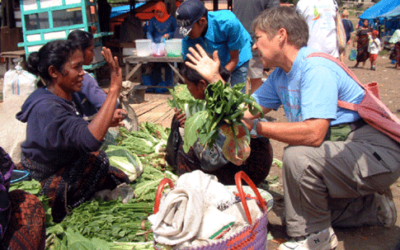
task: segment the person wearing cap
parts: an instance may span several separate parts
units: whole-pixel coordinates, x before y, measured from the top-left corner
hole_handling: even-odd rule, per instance
[[[174,34],[177,27],[176,19],[172,16],[167,13],[166,5],[162,2],[157,2],[154,8],[155,16],[151,18],[147,27],[147,38],[152,40],[153,43],[161,43],[168,39],[174,38]],[[165,70],[165,81],[169,85],[173,85],[173,71],[167,63],[154,63],[153,69],[151,74],[154,84],[159,84],[162,80],[161,74],[161,69],[164,68]],[[167,89],[162,89],[161,91],[167,91]]]
[[[307,47],[308,35],[308,25],[302,16],[291,7],[276,7],[265,10],[256,20],[253,27],[255,32],[255,43],[252,47],[261,54],[264,67],[276,67],[263,84],[252,96],[262,108],[264,115],[283,106],[287,121],[277,122],[268,122],[257,120],[260,115],[254,116],[247,111],[242,120],[253,137],[262,136],[288,144],[284,151],[282,171],[283,175],[284,202],[286,229],[287,233],[292,239],[280,245],[279,250],[334,249],[339,244],[333,227],[379,226],[392,227],[396,224],[397,214],[390,187],[400,177],[400,143],[366,123],[357,112],[338,107],[338,99],[358,105],[363,100],[365,91],[334,61],[319,56],[308,57],[317,50]],[[218,70],[219,62],[217,52],[211,60],[200,46],[196,46],[197,51],[191,47],[188,57],[191,61],[185,64],[197,71],[207,82],[212,83],[221,80]],[[245,129],[240,127],[238,137],[246,134]]]
[[[240,83],[246,83],[249,61],[252,57],[251,46],[251,38],[249,34],[234,14],[228,10],[223,10],[212,12],[208,12],[203,3],[198,0],[186,0],[181,4],[177,10],[176,15],[177,22],[180,27],[180,33],[185,36],[182,42],[182,52],[185,60],[189,48],[194,46],[199,43],[208,53],[212,53],[217,50],[222,66],[232,73],[230,82],[233,86]],[[245,87],[241,90],[244,94]]]
[[[233,5],[233,12],[241,22],[245,28],[249,33],[253,41],[254,38],[254,33],[251,27],[252,22],[254,21],[257,16],[263,12],[263,10],[280,5],[280,0],[234,0]],[[251,94],[262,85],[262,79],[264,75],[264,70],[261,59],[260,55],[256,51],[252,50],[252,56],[253,58],[249,60],[248,77],[250,78]]]
[[[380,46],[381,46],[380,40],[378,37],[379,33],[377,30],[373,30],[371,35],[369,37],[369,45],[368,50],[370,54],[371,70],[377,71],[376,70],[376,62],[378,54],[380,50]]]
[[[349,13],[349,11],[348,10],[344,10],[342,14],[342,21],[344,29],[346,34],[346,38],[347,44],[350,44],[351,42],[351,37],[354,31],[354,28],[352,22],[348,19]],[[346,47],[342,52],[340,56],[341,61],[344,62],[344,58],[346,54]]]

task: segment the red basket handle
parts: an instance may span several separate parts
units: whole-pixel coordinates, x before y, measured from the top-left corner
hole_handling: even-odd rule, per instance
[[[154,210],[154,214],[156,214],[159,210],[161,196],[165,186],[168,182],[169,187],[172,189],[174,188],[174,184],[173,184],[172,180],[168,179],[169,178],[164,178],[159,184],[157,189],[155,201]]]
[[[265,201],[261,196],[258,190],[253,182],[249,177],[244,171],[241,171],[235,174],[235,180],[238,192],[239,192],[239,196],[243,205],[244,211],[245,209],[246,216],[250,225],[252,225],[252,221],[250,213],[248,207],[246,198],[246,194],[244,193],[242,183],[242,179],[250,186],[256,195],[258,202],[259,200],[259,205],[263,211],[267,211],[267,209]]]

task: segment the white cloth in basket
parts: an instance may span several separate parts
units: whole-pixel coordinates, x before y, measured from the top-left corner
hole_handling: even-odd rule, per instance
[[[148,219],[152,225],[152,229],[154,234],[154,238],[158,243],[166,245],[176,245],[186,241],[190,240],[196,236],[200,228],[203,217],[203,199],[199,192],[193,189],[183,189],[177,187],[168,193],[166,197],[161,202],[159,212],[148,217]]]
[[[230,191],[222,184],[218,181],[217,177],[213,175],[207,174],[199,170],[197,170],[192,172],[184,174],[180,176],[177,182],[177,187],[182,188],[191,188],[199,191],[204,198],[205,208],[211,205],[218,208],[222,210],[231,206],[235,202],[235,198],[234,194]]]
[[[157,243],[167,245],[178,245],[185,242],[188,242],[198,237],[210,237],[235,220],[234,216],[219,216],[221,212],[215,208],[220,207],[228,207],[234,203],[236,197],[225,186],[218,182],[215,176],[206,174],[198,170],[180,176],[174,189],[167,194],[161,201],[158,213],[148,217],[154,233],[154,238]],[[204,222],[203,220],[205,214],[212,217],[214,223],[210,223],[210,218]]]

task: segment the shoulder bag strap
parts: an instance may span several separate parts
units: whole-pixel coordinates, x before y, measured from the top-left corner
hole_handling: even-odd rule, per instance
[[[354,73],[343,63],[337,59],[325,53],[319,52],[314,52],[316,53],[312,53],[306,58],[313,57],[322,57],[332,61],[338,64],[351,78],[359,84],[359,86],[363,88],[367,95],[367,91],[372,97],[370,98],[376,98],[377,103],[381,101],[377,98],[368,90],[363,85],[358,79]],[[338,106],[340,107],[358,112],[358,105],[356,104],[338,100]],[[400,119],[395,115],[382,103],[384,112],[387,117],[394,121],[398,124],[400,124]]]
[[[320,52],[314,52],[307,56],[307,58],[314,57],[322,57],[332,61],[339,65],[354,81],[358,83],[360,87],[364,89],[366,92],[366,89],[353,72],[343,63],[336,58],[328,54]],[[358,109],[357,107],[358,105],[356,104],[347,102],[339,100],[338,101],[338,106],[343,108],[348,109],[355,111],[359,110]]]

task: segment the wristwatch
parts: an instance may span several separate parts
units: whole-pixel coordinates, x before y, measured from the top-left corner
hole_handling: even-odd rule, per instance
[[[258,136],[257,129],[257,125],[259,121],[259,119],[255,119],[253,122],[253,126],[251,131],[250,132],[250,137],[255,138]]]

